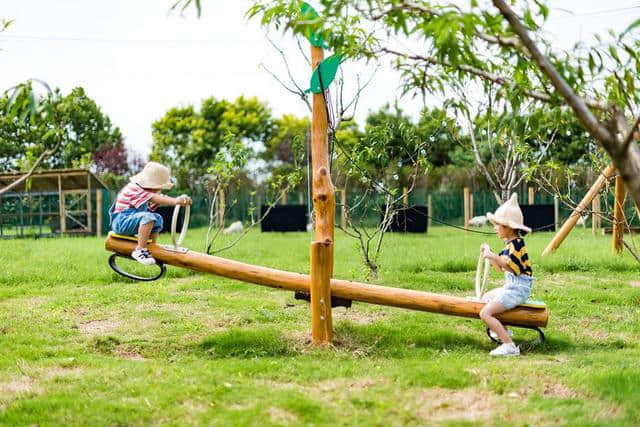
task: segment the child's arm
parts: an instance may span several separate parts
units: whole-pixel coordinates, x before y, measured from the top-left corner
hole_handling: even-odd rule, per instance
[[[192,203],[191,198],[185,195],[177,197],[176,198],[164,195],[160,193],[154,193],[149,200],[159,205],[170,206],[182,205],[183,206],[191,205]]]
[[[508,258],[504,256],[500,256],[492,252],[486,243],[481,246],[481,252],[485,258],[489,260],[497,272],[501,272],[508,271],[512,273],[514,272],[508,264]]]

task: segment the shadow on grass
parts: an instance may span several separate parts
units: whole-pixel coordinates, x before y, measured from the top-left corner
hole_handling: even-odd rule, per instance
[[[197,346],[198,351],[207,357],[220,358],[227,358],[231,357],[238,358],[270,357],[295,355],[297,352],[294,348],[294,344],[284,337],[282,333],[272,329],[247,330],[243,329],[232,329],[207,338]]]

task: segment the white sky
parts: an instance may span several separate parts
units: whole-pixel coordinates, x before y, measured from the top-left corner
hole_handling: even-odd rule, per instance
[[[184,16],[169,10],[174,0],[1,0],[0,18],[15,20],[10,28],[0,35],[0,91],[30,78],[39,78],[67,93],[75,86],[83,86],[88,94],[123,132],[128,147],[145,155],[149,153],[151,145],[151,124],[173,106],[193,104],[198,107],[202,99],[211,96],[233,100],[240,95],[255,96],[268,103],[276,116],[291,113],[301,116],[309,114],[303,103],[287,92],[259,66],[263,62],[285,80],[286,74],[279,55],[269,45],[257,20],[247,22],[244,15],[250,4],[249,0],[203,1],[203,16],[198,20],[191,10]],[[610,28],[623,29],[640,15],[640,3],[628,0],[558,0],[550,2],[552,16],[546,28],[560,48],[568,48],[580,39],[591,43],[593,33],[601,33]],[[367,113],[400,96],[398,78],[388,69],[378,71],[371,86],[363,93],[356,117],[361,123]],[[272,32],[272,37],[284,47],[298,81],[307,87],[310,71],[290,36],[282,37]],[[349,64],[343,67],[346,78],[357,73],[365,77],[371,74],[373,68],[360,64]],[[421,107],[421,101],[404,98],[400,104],[403,109],[414,116]]]

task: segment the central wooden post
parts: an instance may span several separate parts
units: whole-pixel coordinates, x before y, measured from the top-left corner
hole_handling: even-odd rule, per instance
[[[331,296],[330,281],[333,274],[333,268],[335,208],[335,193],[330,174],[328,152],[328,126],[327,107],[322,93],[314,94],[312,106],[311,141],[312,177],[312,190],[315,220],[315,241],[311,245],[311,253],[316,255],[311,257],[311,283],[317,283],[320,292],[311,292],[312,330],[314,344],[321,344],[330,343],[332,339],[332,333],[324,333],[318,332],[331,327]],[[313,71],[324,58],[324,53],[322,48],[311,46],[311,62]],[[325,87],[330,83],[324,80]],[[318,299],[324,297],[324,302]]]
[[[470,191],[468,187],[464,187],[463,191],[464,209],[464,228],[468,230],[470,226]]]

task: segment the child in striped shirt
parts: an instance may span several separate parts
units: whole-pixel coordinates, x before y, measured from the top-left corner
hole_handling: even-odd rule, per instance
[[[134,260],[146,265],[155,264],[155,260],[147,248],[147,241],[150,237],[155,244],[158,234],[163,228],[163,217],[154,212],[158,206],[163,205],[173,206],[178,205],[191,205],[191,200],[188,196],[170,197],[159,192],[174,187],[170,180],[170,173],[168,168],[156,162],[148,162],[141,172],[131,177],[130,182],[121,189],[109,211],[111,228],[115,233],[125,235],[137,235],[138,244],[131,255]]]
[[[481,252],[485,258],[489,260],[497,271],[505,273],[505,284],[501,287],[488,292],[484,297],[488,302],[480,312],[480,317],[491,330],[503,343],[489,354],[499,356],[516,356],[520,354],[519,348],[513,343],[510,333],[495,316],[527,301],[531,291],[533,278],[531,265],[524,242],[521,236],[532,230],[523,224],[523,214],[517,202],[517,197],[515,193],[510,199],[496,210],[495,214],[488,213],[487,217],[493,224],[498,237],[504,241],[506,245],[504,249],[497,254],[491,251],[489,245],[485,243],[481,245]]]

